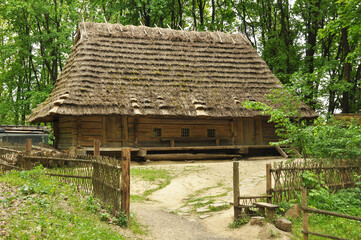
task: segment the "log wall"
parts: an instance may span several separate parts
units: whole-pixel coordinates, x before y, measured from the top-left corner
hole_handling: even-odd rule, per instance
[[[58,129],[56,135],[58,148],[62,150],[68,149],[71,147],[92,147],[95,139],[100,140],[102,147],[145,146],[205,146],[228,145],[260,145],[269,143],[277,140],[274,124],[268,123],[266,118],[223,119],[202,119],[150,118],[138,117],[116,116],[84,116],[82,117],[59,117],[58,122],[54,122],[54,129]],[[189,128],[189,137],[181,137],[181,128]],[[208,137],[207,134],[208,129],[215,129],[215,137]],[[161,136],[154,136],[154,128],[160,128],[162,133]]]
[[[135,134],[136,144],[143,146],[171,146],[173,140],[175,146],[204,145],[225,145],[232,144],[232,129],[231,120],[217,120],[195,119],[167,119],[145,118],[138,118],[135,124]],[[181,132],[183,127],[189,129],[189,137],[182,137]],[[161,128],[161,136],[154,136],[153,128]],[[207,134],[208,129],[215,129],[215,137],[208,137]]]

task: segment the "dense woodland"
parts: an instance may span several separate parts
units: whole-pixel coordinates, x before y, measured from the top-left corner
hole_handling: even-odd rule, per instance
[[[0,0],[0,124],[26,124],[26,117],[37,104],[45,100],[51,91],[71,50],[79,21],[89,21],[154,26],[177,29],[205,31],[221,31],[231,33],[240,32],[245,33],[276,76],[305,102],[320,113],[331,114],[336,111],[349,112],[360,112],[361,105],[361,0],[249,0],[81,0]]]

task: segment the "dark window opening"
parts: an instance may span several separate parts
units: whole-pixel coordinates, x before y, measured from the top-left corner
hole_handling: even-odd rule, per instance
[[[162,135],[162,129],[160,128],[153,128],[153,136],[156,137],[161,137]]]
[[[215,129],[207,129],[207,137],[210,138],[214,138],[215,136]]]
[[[190,129],[188,128],[181,128],[181,137],[189,137],[190,135]]]

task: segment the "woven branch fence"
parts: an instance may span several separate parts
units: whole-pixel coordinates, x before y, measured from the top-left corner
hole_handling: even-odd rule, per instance
[[[348,162],[344,161],[332,162],[328,161],[316,162],[307,161],[307,162],[286,162],[275,163],[273,167],[268,166],[266,171],[267,187],[267,195],[273,195],[273,202],[276,203],[289,200],[296,197],[297,192],[301,191],[303,184],[303,180],[302,176],[303,172],[308,171],[317,175],[318,181],[321,186],[327,186],[330,190],[354,187],[358,177],[361,176],[361,161]]]
[[[13,148],[10,146],[0,146],[0,171],[5,171],[14,169],[18,170],[31,169],[35,166],[40,164],[44,166],[46,170],[46,174],[55,178],[63,182],[74,184],[78,190],[94,194],[94,196],[100,199],[105,206],[109,206],[112,215],[119,216],[121,211],[129,217],[129,198],[130,194],[129,185],[129,170],[130,154],[129,149],[124,149],[126,158],[122,157],[122,161],[113,158],[101,156],[76,156],[64,154],[58,154],[55,156],[47,156],[47,153],[38,152],[34,155],[31,154],[31,141],[30,146]],[[122,165],[124,165],[125,172],[122,172]],[[25,149],[25,152],[17,150],[15,149]],[[122,187],[122,178],[126,178],[123,183]],[[98,142],[98,148],[101,146]],[[99,152],[99,150],[94,152]]]

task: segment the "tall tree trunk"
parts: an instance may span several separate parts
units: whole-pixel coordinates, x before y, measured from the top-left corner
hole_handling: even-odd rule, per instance
[[[349,53],[348,32],[347,34],[348,29],[346,28],[342,28],[341,31],[342,44],[343,52],[344,72],[344,79],[346,83],[350,83],[351,81],[351,64],[347,61],[347,57]],[[342,95],[342,99],[341,104],[343,114],[344,113],[348,113],[350,112],[349,99],[349,90],[345,90]]]

